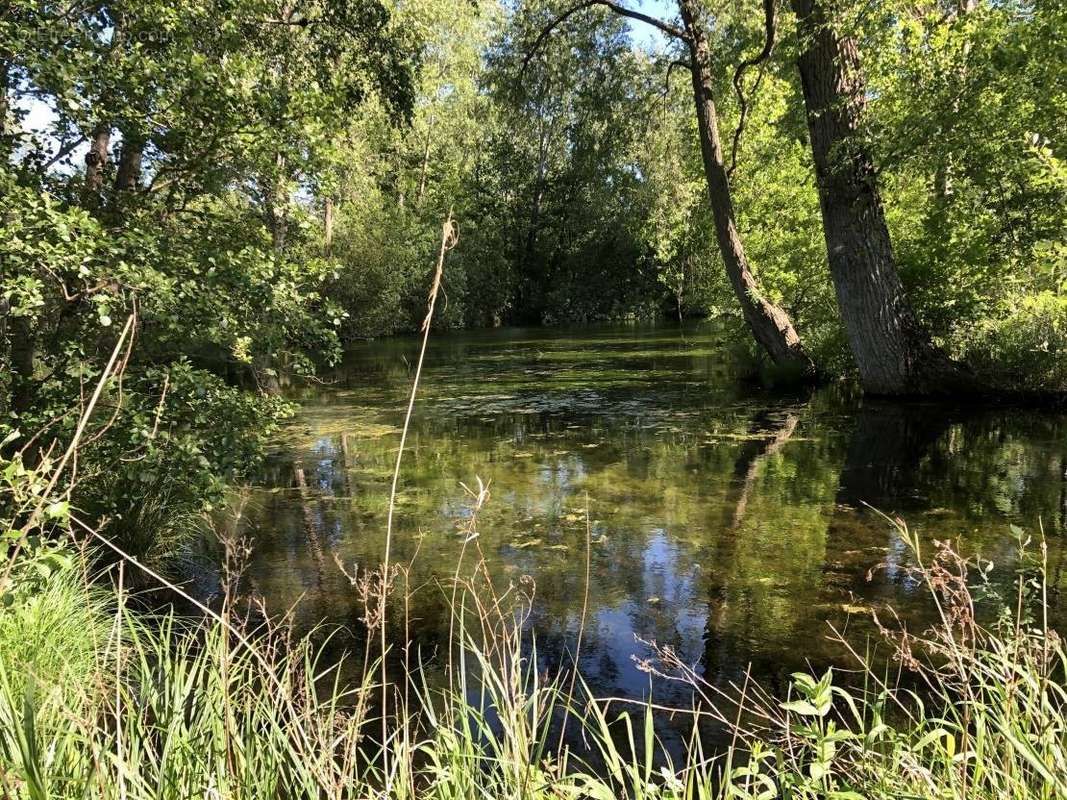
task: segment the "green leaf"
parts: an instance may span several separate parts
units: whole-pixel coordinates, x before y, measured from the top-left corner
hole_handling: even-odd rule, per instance
[[[784,710],[789,711],[804,716],[822,716],[818,708],[809,702],[802,700],[783,703],[779,706]]]
[[[58,501],[49,504],[46,510],[46,513],[48,517],[53,519],[64,518],[69,515],[69,501]]]

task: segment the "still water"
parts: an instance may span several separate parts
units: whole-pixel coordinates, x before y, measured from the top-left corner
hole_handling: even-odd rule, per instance
[[[871,508],[902,517],[923,540],[957,539],[963,549],[992,559],[1009,582],[1018,544],[1009,525],[1046,533],[1051,581],[1060,587],[1067,520],[1067,416],[1059,413],[862,401],[840,386],[785,396],[741,380],[720,334],[710,324],[693,327],[592,327],[568,330],[510,329],[432,336],[406,451],[396,514],[393,560],[412,563],[412,635],[424,656],[448,648],[448,592],[473,508],[463,484],[489,483],[491,497],[477,517],[478,540],[490,573],[501,587],[531,575],[537,592],[529,622],[544,668],[567,666],[581,619],[589,542],[588,610],[580,666],[596,693],[688,704],[683,687],[651,677],[633,659],[647,655],[645,639],[671,646],[708,681],[723,686],[740,678],[747,664],[773,689],[804,665],[848,664],[841,646],[830,641],[831,625],[860,641],[874,630],[871,614],[892,605],[907,618],[924,615],[924,598],[908,571],[911,554],[887,521]],[[299,416],[279,435],[261,484],[244,499],[244,530],[254,549],[246,581],[274,612],[293,608],[299,624],[342,623],[358,641],[363,611],[359,598],[334,561],[371,568],[382,560],[390,481],[419,342],[398,337],[357,346],[327,384],[303,390]]]

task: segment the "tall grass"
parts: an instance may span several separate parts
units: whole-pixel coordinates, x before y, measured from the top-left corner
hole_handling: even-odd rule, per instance
[[[938,624],[918,636],[885,625],[893,656],[914,676],[910,688],[889,684],[876,659],[853,650],[863,680],[858,689],[838,685],[835,674],[796,675],[788,697],[775,698],[752,682],[727,699],[665,649],[653,652],[647,668],[691,683],[705,710],[733,729],[736,744],[723,753],[706,752],[696,726],[684,759],[674,763],[655,737],[656,705],[613,713],[581,681],[537,672],[536,644],[524,630],[533,594],[516,587],[497,595],[478,561],[469,579],[459,580],[453,612],[456,646],[444,685],[431,683],[415,657],[383,710],[377,657],[358,653],[360,679],[342,683],[340,665],[326,662],[312,640],[270,626],[235,636],[235,605],[205,619],[147,618],[131,610],[120,581],[112,595],[88,587],[79,556],[60,563],[30,592],[18,594],[0,615],[0,798],[372,797],[417,798],[806,798],[1067,798],[1067,653],[1043,616],[1041,569],[1020,578],[1012,612],[988,629],[978,624],[972,587],[987,573],[942,545],[925,564],[916,541],[901,529],[920,557],[918,571],[938,612]],[[553,730],[564,714],[596,756],[583,761]]]

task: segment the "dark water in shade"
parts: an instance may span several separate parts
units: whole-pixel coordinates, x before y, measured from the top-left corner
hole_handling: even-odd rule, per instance
[[[571,330],[513,329],[435,336],[431,341],[403,468],[393,550],[396,562],[415,558],[411,583],[425,585],[412,601],[413,635],[423,654],[446,649],[449,632],[445,584],[455,569],[472,503],[460,483],[491,482],[491,500],[478,516],[479,543],[498,586],[530,574],[537,586],[530,622],[545,669],[569,662],[582,608],[588,512],[591,555],[589,610],[581,656],[582,672],[599,695],[654,696],[659,702],[689,704],[686,688],[642,673],[631,657],[648,655],[643,639],[670,645],[713,684],[739,680],[747,664],[773,689],[798,668],[848,663],[840,646],[827,639],[832,623],[860,642],[873,628],[870,612],[892,605],[918,624],[928,610],[923,594],[908,574],[909,551],[889,524],[864,504],[902,516],[923,541],[958,539],[963,550],[993,559],[1003,580],[1010,582],[1017,544],[1009,523],[1035,533],[1044,524],[1057,617],[1067,532],[1067,416],[1059,413],[860,401],[838,386],[786,397],[741,381],[714,327],[686,329],[655,327],[593,327]],[[382,558],[389,484],[418,343],[404,337],[354,348],[332,385],[306,390],[299,417],[279,436],[262,485],[246,499],[244,531],[255,546],[247,584],[276,612],[295,604],[297,620],[308,625],[322,620],[349,625],[359,640],[362,607],[334,560],[374,567]],[[294,466],[304,471],[307,489],[295,489]]]

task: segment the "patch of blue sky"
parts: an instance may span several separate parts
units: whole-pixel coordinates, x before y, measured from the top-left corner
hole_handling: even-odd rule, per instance
[[[668,39],[661,31],[646,23],[630,19],[628,23],[634,44],[642,49],[654,52],[660,52],[668,47]],[[628,7],[654,17],[669,22],[677,16],[677,7],[674,0],[623,0]]]

